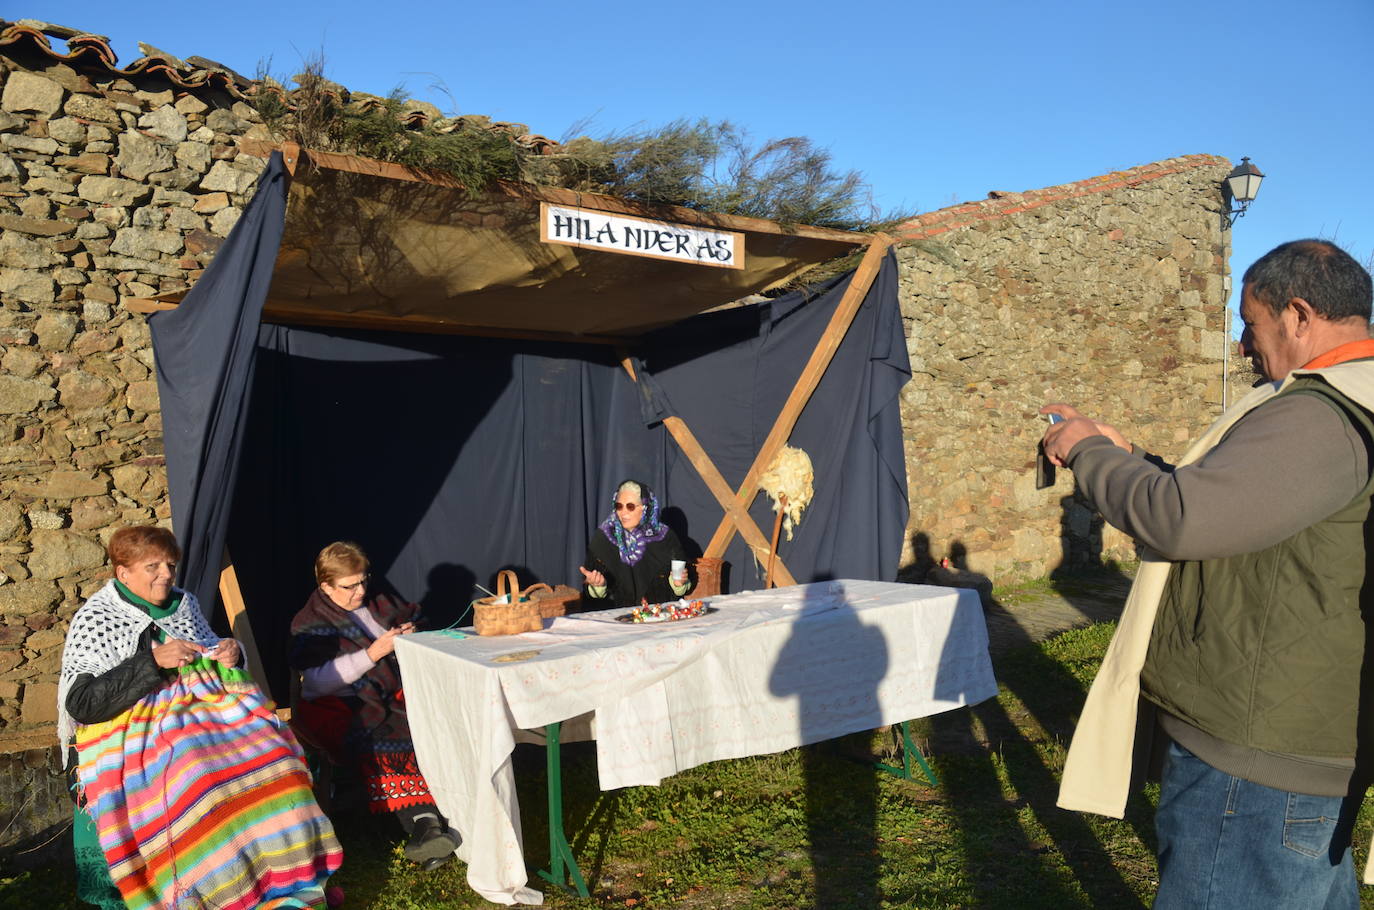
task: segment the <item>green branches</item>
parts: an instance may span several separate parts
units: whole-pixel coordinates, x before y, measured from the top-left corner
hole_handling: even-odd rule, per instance
[[[673,204],[704,211],[852,230],[870,228],[877,216],[860,173],[833,170],[830,153],[803,137],[772,139],[756,145],[746,131],[726,121],[685,120],[597,139],[580,137],[559,144],[521,135],[524,126],[492,123],[483,116],[440,117],[435,107],[406,100],[400,88],[385,98],[351,93],[325,78],[322,53],[305,60],[305,71],[294,79],[299,87],[288,94],[261,72],[253,101],[272,131],[312,149],[359,155],[448,174],[476,195],[500,179],[605,193],[650,204]]]
[[[601,186],[590,188],[649,203],[681,205],[701,210],[845,229],[861,229],[875,217],[866,185],[857,171],[839,172],[832,170],[830,153],[803,137],[775,138],[755,147],[747,132],[726,121],[718,122],[677,120],[659,128],[611,137],[600,142],[614,167]]]

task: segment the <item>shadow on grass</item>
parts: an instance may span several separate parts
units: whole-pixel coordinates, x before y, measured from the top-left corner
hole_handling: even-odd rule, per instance
[[[1115,849],[1083,815],[1056,807],[1063,744],[1067,745],[1086,694],[1086,683],[1035,645],[1037,636],[1016,613],[993,598],[991,581],[968,569],[966,547],[957,539],[949,545],[950,562],[937,569],[928,557],[931,574],[980,591],[988,624],[994,667],[999,685],[1011,695],[931,718],[930,727],[938,754],[949,750],[966,753],[967,758],[946,767],[945,790],[956,818],[966,857],[968,881],[981,906],[998,907],[1023,902],[1027,887],[1036,890],[1036,905],[1079,906],[1082,892],[1093,907],[1142,908],[1146,905],[1123,872]],[[1101,522],[1071,497],[1064,498],[1061,523],[1065,560],[1050,576],[1055,593],[1081,615],[1080,625],[1118,618],[1131,578],[1101,559]],[[1154,847],[1147,800],[1135,800],[1126,816],[1137,837]],[[1050,873],[1056,853],[1073,879]],[[929,538],[922,533],[915,544],[929,553]],[[1044,831],[1044,841],[1032,839],[1027,830]]]
[[[888,671],[889,654],[882,630],[864,625],[854,608],[843,600],[833,607],[828,585],[813,584],[771,673],[768,687],[776,698],[798,697],[802,744],[821,744],[847,729],[868,729],[882,724],[877,688]],[[845,768],[844,803],[836,805],[836,769],[827,749],[812,745],[802,750],[806,822],[814,885],[814,908],[879,907],[878,790],[877,771],[870,766]],[[839,692],[828,681],[836,677],[813,672],[814,663],[828,659],[843,662],[849,679]]]
[[[932,718],[932,730],[937,738],[977,739],[980,732],[989,740],[987,748],[958,763],[943,764],[945,794],[956,818],[967,865],[968,882],[981,907],[1003,907],[1024,901],[1027,888],[1036,890],[1035,906],[1081,906],[1080,890],[1092,907],[1135,908],[1145,906],[1119,868],[1117,856],[1081,815],[1057,808],[1058,775],[1042,758],[1043,744],[1039,733],[1025,733],[999,700],[989,700],[968,710],[952,712]],[[1021,686],[1017,698],[1037,720],[1063,721],[1066,717],[1052,698],[1040,699]],[[1077,884],[1050,874],[1051,854],[1058,854]],[[1043,842],[1027,836],[1025,814],[1029,813],[1048,836]],[[1033,680],[1036,690],[1073,683],[1043,675]],[[1016,692],[1019,680],[1010,680],[999,670],[1003,686]]]
[[[565,833],[589,891],[596,895],[605,877],[608,846],[615,837],[622,791],[600,791],[594,742],[566,742],[561,745],[563,813]],[[521,809],[521,826],[527,869],[550,869],[549,834],[549,809],[547,795],[547,766],[544,748],[522,743],[512,753]],[[547,892],[557,888],[533,874],[529,885]]]

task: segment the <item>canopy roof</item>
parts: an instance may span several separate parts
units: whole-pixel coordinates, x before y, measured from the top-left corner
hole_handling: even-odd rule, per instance
[[[289,167],[294,165],[284,234],[263,316],[265,322],[616,342],[787,282],[818,263],[845,255],[872,240],[869,234],[803,226],[784,226],[767,220],[712,214],[674,206],[647,206],[612,197],[508,182],[476,197],[444,176],[368,159],[296,149],[282,146]],[[722,268],[543,242],[540,231],[541,202],[743,234],[744,268]]]
[[[150,320],[164,428],[172,510],[183,552],[182,585],[211,604],[217,579],[231,624],[262,679],[237,573],[226,551],[240,476],[286,485],[287,493],[245,496],[250,540],[260,543],[261,502],[271,503],[272,514],[320,518],[322,531],[297,535],[306,555],[337,529],[360,521],[378,534],[401,517],[385,563],[393,566],[413,546],[433,549],[406,563],[413,588],[438,585],[462,603],[469,593],[444,580],[455,551],[454,524],[511,507],[513,495],[528,497],[529,518],[498,538],[483,528],[465,551],[480,571],[511,561],[554,579],[576,564],[605,490],[624,476],[648,477],[704,540],[718,508],[724,513],[703,553],[744,567],[754,554],[782,584],[796,581],[759,527],[770,516],[756,500],[761,475],[796,429],[799,443],[815,452],[844,450],[816,461],[817,476],[843,476],[843,484],[818,484],[841,510],[816,522],[819,499],[810,505],[817,548],[808,558],[792,543],[794,564],[834,577],[891,577],[906,520],[906,487],[897,394],[908,375],[889,236],[781,229],[765,222],[712,218],[707,224],[802,245],[828,241],[838,253],[868,241],[859,268],[830,282],[821,298],[804,291],[756,310],[722,313],[668,336],[652,335],[635,343],[646,359],[561,348],[309,331],[308,322],[428,332],[518,334],[529,324],[544,337],[625,341],[637,330],[710,307],[704,303],[661,317],[657,299],[615,326],[622,335],[568,335],[551,278],[547,297],[527,306],[546,321],[485,307],[469,317],[463,299],[508,291],[503,283],[454,292],[444,276],[463,273],[463,262],[414,267],[405,248],[436,249],[419,228],[394,244],[382,234],[427,211],[433,233],[451,229],[459,213],[482,210],[456,197],[449,212],[424,203],[428,185],[409,193],[371,172],[321,195],[316,210],[334,204],[354,220],[332,223],[300,202],[297,216],[315,217],[319,237],[297,223],[295,247],[284,245],[291,188],[330,186],[320,175],[346,168],[304,168],[299,148],[272,155],[252,201],[185,303]],[[377,472],[406,486],[410,493],[336,503],[337,481],[308,492],[323,466],[310,442],[321,419],[355,413],[386,413],[391,428],[362,452],[364,467],[343,469],[342,479]],[[381,293],[378,277],[454,301],[459,314],[397,308],[416,293]],[[404,393],[416,385],[462,389],[458,409],[436,424],[431,403]],[[570,266],[550,273],[577,288],[593,270],[580,247]],[[699,269],[738,295],[737,271],[636,259],[631,262]],[[528,208],[567,196],[506,187],[490,196],[524,199]],[[302,276],[306,307],[279,292],[282,274]],[[687,424],[688,415],[726,460],[729,481]],[[306,323],[306,328],[259,331],[274,295],[277,321]],[[289,370],[301,371],[299,388],[324,389],[323,396],[292,392]],[[665,430],[687,457],[670,460],[662,443]],[[776,406],[778,413],[756,454],[751,444]],[[508,272],[513,310],[527,287]],[[566,553],[532,557],[538,540]],[[831,530],[863,527],[843,535],[853,566]],[[314,288],[327,290],[337,309],[320,306]],[[630,303],[639,298],[611,288],[600,293]],[[246,443],[252,420],[271,424]],[[813,409],[803,412],[815,392],[830,405]],[[278,405],[305,409],[276,420]],[[543,251],[526,237],[512,249]],[[694,215],[633,207],[637,214]],[[417,533],[424,520],[436,522],[437,533]],[[306,437],[273,441],[283,428]],[[467,255],[483,263],[483,249],[474,246]],[[331,250],[332,259],[312,259],[319,248]],[[305,460],[299,468],[286,467],[287,456]],[[354,168],[386,166],[346,159]],[[736,531],[747,545],[730,550]],[[357,190],[379,186],[380,199]],[[635,386],[616,378],[623,366]],[[781,273],[805,268],[794,259]],[[300,176],[287,176],[288,157]]]

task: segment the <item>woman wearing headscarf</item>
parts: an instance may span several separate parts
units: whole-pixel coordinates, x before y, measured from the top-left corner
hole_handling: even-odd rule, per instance
[[[369,561],[359,545],[341,540],[324,547],[315,561],[316,588],[292,622],[291,666],[302,673],[302,699],[295,707],[294,722],[303,725],[302,737],[324,749],[335,763],[356,767],[367,788],[368,806],[372,813],[393,813],[408,837],[404,855],[429,871],[450,860],[459,840],[440,815],[418,766],[405,710],[399,666],[394,653],[396,637],[414,632],[419,606],[367,590]]]
[[[646,484],[633,480],[625,480],[616,489],[609,515],[590,535],[586,564],[580,567],[585,582],[584,599],[592,609],[662,603],[677,599],[691,589],[695,581],[684,550],[675,533],[661,521],[659,501]],[[676,575],[671,572],[674,560],[684,565]]]
[[[59,687],[59,735],[64,745],[75,742],[78,807],[74,827],[79,897],[104,908],[200,907],[221,909],[325,906],[324,882],[343,860],[332,826],[315,802],[301,749],[266,697],[239,664],[239,642],[212,633],[193,594],[172,586],[180,550],[172,534],[164,528],[141,526],[117,529],[107,544],[115,575],[75,613],[66,636]]]

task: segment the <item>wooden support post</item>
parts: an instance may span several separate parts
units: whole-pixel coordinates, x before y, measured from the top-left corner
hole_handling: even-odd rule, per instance
[[[774,587],[774,569],[776,560],[781,528],[787,509],[787,496],[780,493],[777,512],[775,518],[765,584],[765,589],[770,589]]]
[[[219,582],[219,592],[224,604],[232,636],[239,642],[247,669],[264,693],[268,693],[267,680],[249,620],[246,614],[246,607],[227,546],[223,555],[223,565]]]
[[[787,440],[806,404],[818,385],[868,292],[892,243],[888,235],[880,233],[875,235],[856,272],[798,379],[735,497],[735,505],[746,512],[758,492],[758,480]],[[720,523],[703,554],[708,557],[719,557],[723,555],[736,529],[731,520],[732,510],[727,509],[727,516]]]
[[[674,415],[664,419],[664,425],[725,511],[725,521],[738,529],[762,563],[772,552],[767,539],[755,523],[745,507],[738,506],[734,492],[684,421]],[[779,558],[775,564],[774,573],[783,585],[795,585],[797,581]],[[622,356],[622,365],[633,381],[638,381],[629,356]]]

